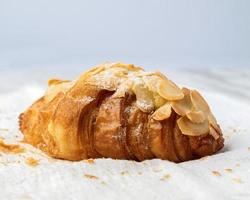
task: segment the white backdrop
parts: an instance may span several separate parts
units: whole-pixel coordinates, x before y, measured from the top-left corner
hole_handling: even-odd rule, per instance
[[[91,65],[105,61],[121,61],[143,65],[160,67],[167,66],[171,67],[182,66],[200,67],[215,66],[250,66],[250,1],[246,0],[138,0],[128,0],[124,1],[110,0],[101,1],[95,0],[74,0],[70,1],[56,0],[21,0],[0,0],[0,68],[19,67],[58,66],[63,65],[68,66]]]

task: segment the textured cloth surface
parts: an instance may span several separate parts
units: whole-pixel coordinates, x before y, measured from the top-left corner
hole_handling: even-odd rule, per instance
[[[129,199],[250,199],[250,91],[250,69],[222,69],[198,70],[192,70],[166,71],[166,75],[180,85],[198,89],[204,95],[211,107],[223,131],[225,139],[225,147],[215,155],[192,161],[177,164],[157,159],[138,162],[122,160],[102,159],[74,162],[52,159],[30,145],[18,142],[22,140],[22,135],[18,129],[18,115],[36,99],[44,93],[45,86],[44,79],[50,78],[49,73],[37,72],[30,74],[22,72],[16,73],[8,71],[1,72],[2,77],[0,91],[0,136],[7,143],[18,143],[27,150],[23,153],[17,154],[7,154],[0,151],[0,199]],[[32,166],[26,163],[30,157],[39,161],[38,166]],[[59,72],[66,77],[68,71]],[[10,84],[6,85],[5,80],[9,80]]]

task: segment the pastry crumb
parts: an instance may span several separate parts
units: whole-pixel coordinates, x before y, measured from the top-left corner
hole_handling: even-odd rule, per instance
[[[35,159],[31,157],[27,157],[29,158],[26,158],[25,163],[30,166],[33,167],[37,167],[35,166],[39,165],[39,160]]]
[[[127,171],[123,171],[119,174],[124,175],[126,175],[130,173]]]
[[[98,179],[98,177],[90,174],[84,174],[85,177],[91,179]]]
[[[250,147],[248,147],[248,151],[250,151]]]
[[[169,174],[167,174],[163,176],[160,180],[164,181],[170,179],[171,177],[171,175]]]
[[[239,178],[233,178],[233,180],[232,178],[233,182],[238,183],[242,183],[242,180]]]
[[[234,166],[239,167],[241,165],[238,163]]]
[[[92,159],[83,160],[87,163],[90,164],[94,164],[95,162],[95,160],[91,158]]]
[[[230,168],[223,169],[227,172],[232,173],[233,170],[231,168]]]
[[[0,152],[7,153],[9,153],[16,154],[25,152],[25,149],[19,145],[17,144],[8,144],[4,143],[4,142],[1,138],[0,141]]]
[[[138,175],[142,175],[142,172],[138,172]]]
[[[212,173],[213,175],[218,177],[221,176],[221,173],[217,171],[212,171]]]

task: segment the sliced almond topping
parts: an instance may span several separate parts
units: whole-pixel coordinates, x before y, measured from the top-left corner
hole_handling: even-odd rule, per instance
[[[152,116],[153,118],[154,119],[159,121],[162,120],[169,118],[171,114],[171,105],[170,103],[166,103],[166,104],[156,110]]]
[[[196,110],[200,110],[204,112],[205,114],[210,113],[210,109],[207,103],[200,93],[199,92],[195,90],[191,90],[190,95],[191,100],[193,105],[195,109]]]
[[[145,112],[149,112],[153,111],[154,107],[154,99],[152,93],[146,88],[144,84],[134,84],[132,88],[136,96],[136,103],[139,108],[143,111]]]
[[[172,107],[177,114],[181,116],[185,116],[186,114],[192,110],[192,103],[190,97],[190,90],[186,89],[187,88],[182,88],[182,90],[184,94],[185,95],[183,99],[175,101],[172,102]]]
[[[63,80],[55,79],[51,79],[49,80],[48,81],[48,86],[60,84],[60,83],[71,82],[68,80]]]
[[[213,128],[214,127],[210,125],[209,128],[210,131],[209,134],[212,135],[215,140],[217,140],[219,137],[219,133]]]
[[[191,100],[195,109],[195,110],[199,110],[203,111],[203,112],[207,117],[210,124],[212,125],[213,129],[210,128],[210,133],[216,140],[219,137],[218,132],[221,132],[219,126],[218,128],[217,122],[210,109],[209,106],[205,100],[199,92],[195,90],[192,90],[190,94]]]
[[[195,123],[201,123],[205,121],[205,116],[203,112],[201,111],[191,111],[186,114],[186,115],[188,119]]]
[[[209,125],[208,120],[206,120],[202,123],[193,123],[185,116],[177,120],[178,127],[179,127],[182,133],[182,134],[192,136],[196,136],[203,135],[209,133]]]
[[[210,112],[209,111],[208,117],[209,121],[213,126],[217,131],[219,128],[217,124],[217,121],[213,114]]]
[[[147,71],[143,71],[137,74],[138,78],[139,77],[154,76],[156,75],[156,72],[151,72],[153,71],[149,72]]]
[[[157,85],[159,81],[159,77],[155,76],[156,75],[152,75],[148,76],[150,75],[146,75],[142,77],[142,79],[145,84],[151,92],[156,93],[157,93]]]
[[[127,76],[128,74],[129,73],[125,70],[118,70],[114,72],[115,76],[123,78]]]
[[[94,78],[92,77],[104,71],[105,69],[104,65],[106,64],[101,64],[103,65],[98,65],[85,72],[82,74],[81,75],[81,76],[75,81],[79,83],[80,82],[86,81],[90,78]]]
[[[118,67],[126,69],[130,71],[142,71],[143,69],[141,67],[135,66],[132,64],[117,63],[112,63],[108,66],[111,68]]]
[[[154,104],[156,108],[160,108],[162,106],[166,103],[166,100],[156,93],[154,95],[153,93],[154,100]]]
[[[155,71],[154,74],[164,80],[169,80],[166,76],[159,71]]]
[[[84,72],[82,76],[84,77],[88,77],[88,76],[97,74],[105,70],[105,67],[103,66],[97,66],[95,67],[94,67],[86,72],[85,73]]]
[[[181,89],[171,81],[166,79],[164,80],[162,80],[159,82],[157,90],[158,94],[167,100],[179,100],[183,98],[184,96],[184,95]]]

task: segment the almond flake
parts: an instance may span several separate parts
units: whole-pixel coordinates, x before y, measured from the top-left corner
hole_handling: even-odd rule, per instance
[[[195,123],[201,123],[205,121],[205,116],[203,112],[201,111],[191,111],[186,114],[186,115],[189,120]]]
[[[154,112],[152,116],[153,118],[154,119],[159,121],[162,120],[169,118],[171,114],[171,105],[170,103],[166,103],[166,104],[159,108]]]
[[[181,89],[171,81],[166,79],[167,80],[161,80],[158,85],[157,91],[159,95],[163,97],[164,99],[169,100],[179,100],[183,98],[184,96],[184,95]]]
[[[202,123],[192,123],[188,118],[184,116],[177,120],[178,127],[179,127],[182,133],[182,134],[192,136],[196,136],[203,135],[209,133],[209,125],[208,120],[206,120]]]

